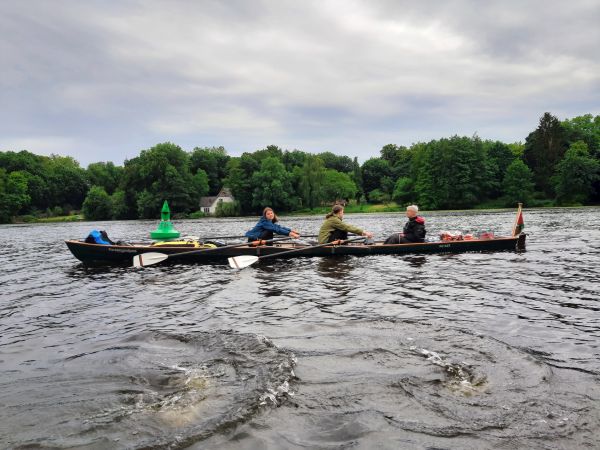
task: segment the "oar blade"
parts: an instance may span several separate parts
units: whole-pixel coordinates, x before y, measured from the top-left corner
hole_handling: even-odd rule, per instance
[[[242,256],[232,257],[228,258],[228,261],[231,268],[238,269],[242,269],[254,263],[260,259],[256,256],[248,255],[240,255]]]
[[[169,256],[166,254],[155,252],[149,252],[138,255],[134,256],[133,261],[133,267],[142,267],[147,266],[158,263],[167,259]]]

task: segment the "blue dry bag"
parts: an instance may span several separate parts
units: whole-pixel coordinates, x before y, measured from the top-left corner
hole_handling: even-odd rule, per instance
[[[108,237],[104,231],[104,233],[100,231],[96,230],[92,230],[89,234],[85,240],[86,243],[92,243],[106,245],[111,245],[111,243],[109,239],[108,241]]]

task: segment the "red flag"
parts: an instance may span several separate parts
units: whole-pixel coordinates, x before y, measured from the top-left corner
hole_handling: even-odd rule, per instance
[[[523,215],[521,210],[519,210],[519,212],[515,225],[514,229],[513,236],[516,236],[520,234],[524,228],[524,224]]]

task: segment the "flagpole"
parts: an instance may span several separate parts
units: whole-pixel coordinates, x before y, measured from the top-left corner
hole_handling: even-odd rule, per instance
[[[518,225],[519,217],[521,216],[522,210],[522,203],[518,203],[518,209],[517,213],[513,227],[512,232],[512,234],[513,238],[516,234],[516,230]]]

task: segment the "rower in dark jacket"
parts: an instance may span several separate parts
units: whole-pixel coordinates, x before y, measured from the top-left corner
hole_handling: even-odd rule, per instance
[[[406,215],[409,220],[405,225],[402,233],[395,233],[388,237],[384,244],[390,244],[421,243],[425,241],[426,230],[425,227],[425,219],[418,215],[418,207],[415,205],[409,205],[406,210]]]
[[[278,219],[272,208],[266,207],[263,211],[261,218],[253,228],[247,232],[245,234],[249,242],[256,241],[273,239],[274,234],[289,236],[295,239],[300,236],[298,232],[289,228],[278,225]]]

